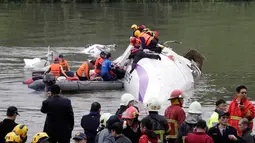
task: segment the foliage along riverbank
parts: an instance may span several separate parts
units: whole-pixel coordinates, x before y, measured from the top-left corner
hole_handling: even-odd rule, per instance
[[[0,3],[111,3],[120,2],[129,3],[133,2],[140,3],[157,2],[155,3],[161,2],[165,3],[166,2],[240,2],[255,1],[253,0],[0,0]]]

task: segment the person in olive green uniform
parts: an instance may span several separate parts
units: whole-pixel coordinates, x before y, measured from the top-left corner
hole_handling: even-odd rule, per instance
[[[225,112],[227,107],[226,101],[222,99],[219,99],[216,103],[216,109],[215,109],[213,114],[211,116],[208,121],[208,128],[210,128],[216,125],[217,123],[218,125],[219,113],[220,112]]]

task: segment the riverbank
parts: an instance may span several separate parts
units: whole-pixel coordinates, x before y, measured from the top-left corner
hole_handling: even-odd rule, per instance
[[[115,2],[120,3],[118,2],[125,3],[150,3],[152,2],[159,3],[178,2],[251,2],[255,0],[0,0],[0,3],[117,3]]]

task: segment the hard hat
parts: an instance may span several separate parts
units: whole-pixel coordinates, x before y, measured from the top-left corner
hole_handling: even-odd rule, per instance
[[[149,28],[145,28],[144,27],[143,32],[147,32],[151,30]]]
[[[137,38],[133,37],[130,39],[130,43],[135,44],[136,43],[136,39]]]
[[[140,27],[139,25],[139,29],[143,30],[144,29],[147,27],[145,25],[141,25]]]
[[[149,30],[147,32],[149,35],[153,35],[153,32]]]
[[[131,29],[138,29],[138,26],[136,24],[132,24],[134,25],[131,25]]]
[[[57,57],[53,60],[55,61],[59,61],[59,58]]]
[[[100,126],[102,126],[106,127],[106,123],[108,120],[112,115],[111,113],[103,113],[100,117]]]
[[[132,119],[136,118],[139,114],[136,108],[132,106],[127,109],[126,110],[122,115],[122,118],[125,119]]]
[[[148,111],[159,111],[161,109],[161,105],[160,104],[156,98],[152,98],[148,103],[147,107],[148,109]]]
[[[65,57],[61,54],[60,53],[59,58],[63,58]]]
[[[127,106],[128,105],[130,101],[135,100],[136,100],[134,96],[132,94],[128,93],[124,93],[121,97],[121,101],[120,105]]]
[[[176,90],[172,91],[172,92],[170,96],[169,100],[177,98],[183,98],[182,94],[183,94],[182,90]]]
[[[141,32],[138,30],[136,30],[134,34],[135,37],[138,37],[139,36]]]
[[[188,113],[199,114],[203,113],[202,112],[202,108],[200,103],[196,101],[195,101],[191,103],[188,110]]]
[[[8,143],[20,143],[21,141],[21,139],[19,135],[18,136],[15,132],[12,132],[8,133],[5,137],[5,142]]]
[[[28,128],[26,125],[22,124],[19,124],[16,126],[15,127],[13,130],[13,132],[14,132],[20,136],[21,138],[25,138],[27,136]]]
[[[42,132],[37,133],[34,137],[33,136],[32,143],[42,143],[46,141],[48,141],[49,137],[47,134],[48,133]]]

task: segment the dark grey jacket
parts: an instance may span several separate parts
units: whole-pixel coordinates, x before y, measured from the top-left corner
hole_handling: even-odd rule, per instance
[[[255,143],[254,141],[254,137],[250,134],[253,132],[249,129],[248,129],[242,133],[242,143]]]
[[[121,135],[115,138],[115,143],[132,143],[130,139],[123,135]]]

